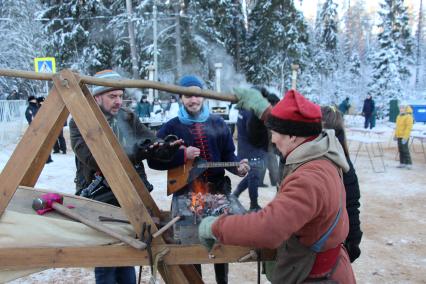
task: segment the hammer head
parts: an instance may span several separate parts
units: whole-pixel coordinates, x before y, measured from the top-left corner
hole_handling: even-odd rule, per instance
[[[32,204],[32,208],[38,213],[36,214],[42,215],[47,212],[53,210],[52,206],[53,202],[57,202],[58,203],[63,204],[63,196],[55,193],[45,193],[47,194],[43,194],[39,197],[34,199]]]

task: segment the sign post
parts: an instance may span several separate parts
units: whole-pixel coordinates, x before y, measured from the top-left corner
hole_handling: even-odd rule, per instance
[[[56,73],[56,62],[54,57],[43,57],[39,58],[34,58],[34,62],[35,72],[46,73]],[[46,81],[46,92],[47,94],[49,90],[48,85],[48,81]]]

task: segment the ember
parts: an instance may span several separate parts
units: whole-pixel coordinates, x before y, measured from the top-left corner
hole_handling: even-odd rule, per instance
[[[189,210],[190,210],[195,214],[202,218],[209,216],[218,216],[222,214],[226,214],[230,213],[231,204],[225,195],[221,194],[214,194],[206,193],[208,194],[194,193],[190,193],[192,202],[189,206]]]
[[[209,190],[206,184],[198,180],[193,182],[192,187],[193,191],[179,195],[173,196],[172,215],[175,216],[182,216],[183,218],[174,225],[174,237],[176,241],[179,241],[183,244],[190,244],[199,243],[198,236],[198,225],[202,219],[208,216],[219,216],[223,214],[243,214],[246,212],[244,208],[240,203],[237,198],[231,195],[209,193]]]

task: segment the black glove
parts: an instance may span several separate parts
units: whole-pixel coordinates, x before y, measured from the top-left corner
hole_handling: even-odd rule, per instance
[[[351,264],[353,262],[360,256],[361,252],[360,247],[359,249],[359,244],[354,242],[348,241],[346,241],[344,245],[348,253],[350,260]]]
[[[136,145],[139,157],[158,160],[160,161],[167,162],[171,160],[176,153],[180,146],[180,144],[178,143],[172,145],[172,143],[179,139],[174,135],[168,135],[163,140],[159,139],[155,141],[150,140],[152,139],[147,139],[139,141]]]

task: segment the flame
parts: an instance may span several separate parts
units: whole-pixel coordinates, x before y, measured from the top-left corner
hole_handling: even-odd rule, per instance
[[[205,201],[205,195],[208,191],[207,186],[205,183],[198,179],[194,181],[192,185],[193,191],[191,194],[191,205],[190,209],[194,212],[198,214],[199,212],[200,211],[204,209]]]

